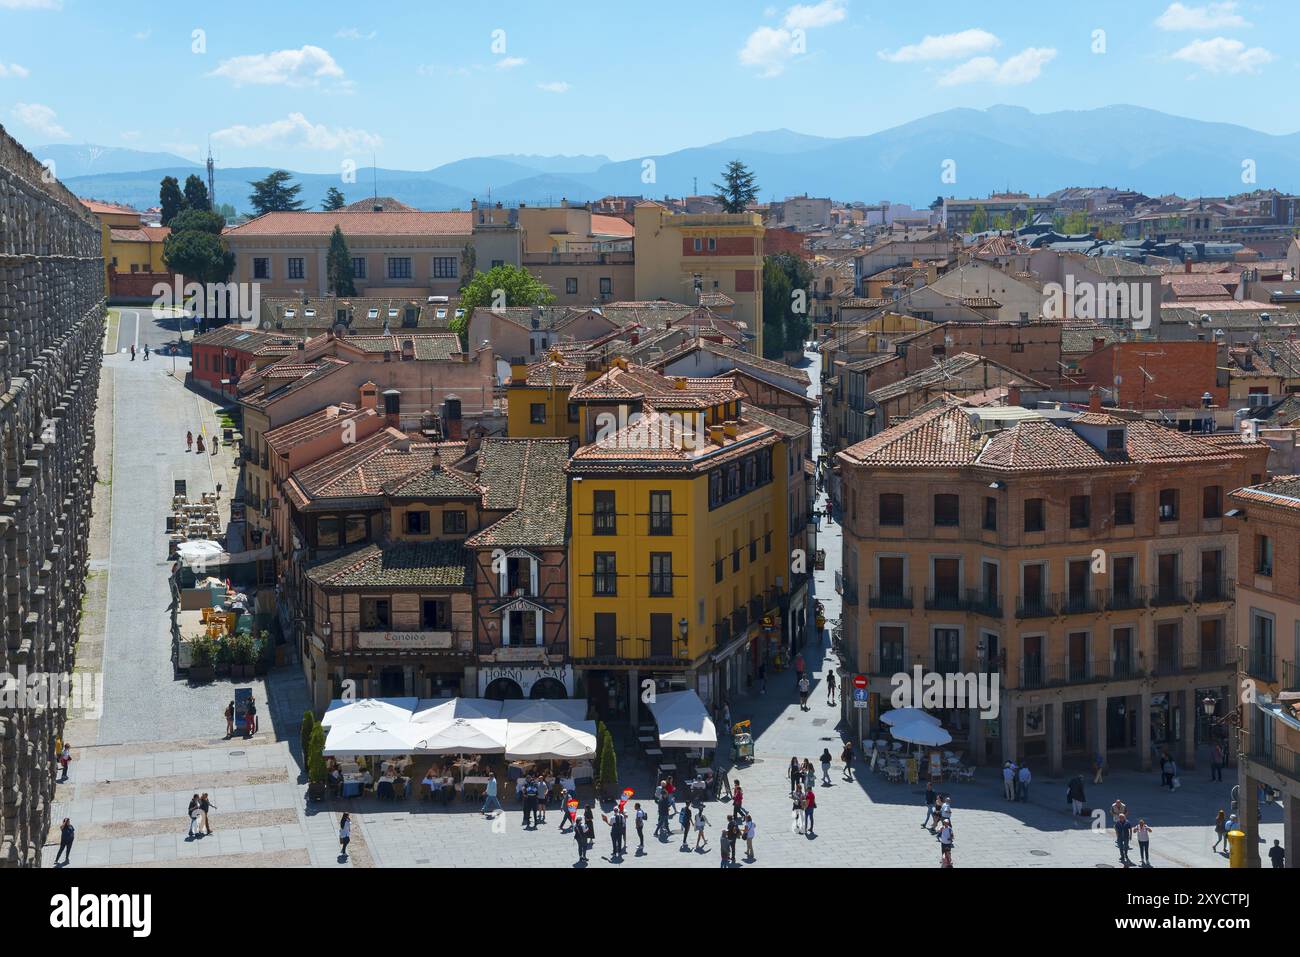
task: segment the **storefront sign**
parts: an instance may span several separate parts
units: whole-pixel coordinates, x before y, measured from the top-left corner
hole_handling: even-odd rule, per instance
[[[532,688],[536,683],[545,679],[550,679],[562,684],[567,695],[573,696],[573,677],[571,668],[568,664],[551,667],[521,667],[506,665],[485,666],[478,669],[478,689],[480,697],[484,695],[489,685],[498,680],[503,679],[512,681],[519,686],[525,698],[530,697]]]
[[[450,650],[452,646],[452,631],[415,631],[407,632],[361,631],[357,633],[357,647],[362,649],[391,651],[400,650],[422,651],[431,650]]]

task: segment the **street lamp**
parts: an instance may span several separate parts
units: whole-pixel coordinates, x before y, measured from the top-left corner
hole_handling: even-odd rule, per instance
[[[1201,702],[1204,714],[1208,718],[1213,718],[1217,709],[1218,700],[1211,691]]]

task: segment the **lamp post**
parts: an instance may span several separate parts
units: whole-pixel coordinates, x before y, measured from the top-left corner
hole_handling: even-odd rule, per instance
[[[678,623],[679,632],[682,644],[683,651],[688,650],[688,637],[689,623],[686,617],[683,616]]]

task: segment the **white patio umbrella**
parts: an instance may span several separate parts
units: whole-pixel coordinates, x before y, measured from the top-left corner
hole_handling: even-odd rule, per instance
[[[411,720],[414,724],[439,725],[455,719],[497,719],[502,717],[502,702],[489,699],[456,697],[451,699],[420,699]]]
[[[384,726],[373,722],[361,725],[353,724],[334,726],[329,730],[323,754],[327,756],[368,756],[387,757],[408,755],[412,750],[412,742],[408,724],[404,720],[401,724]]]
[[[927,722],[937,727],[942,723],[937,717],[919,708],[905,707],[891,710],[881,715],[879,719],[881,723],[888,725],[905,724],[917,720]]]
[[[716,728],[696,691],[681,691],[659,694],[648,706],[655,719],[661,746],[667,748],[716,748],[718,744]]]
[[[340,726],[378,723],[390,726],[408,723],[418,700],[414,698],[364,698],[353,700],[336,699],[332,701],[321,721],[322,726],[329,728]]]
[[[585,700],[565,699],[520,699],[501,702],[501,717],[511,722],[529,723],[554,722],[571,725],[585,722],[588,705]]]
[[[945,745],[952,741],[951,735],[939,725],[917,719],[907,722],[902,722],[891,727],[891,734],[896,740],[927,747],[935,747]]]
[[[456,718],[439,725],[411,725],[411,735],[414,740],[412,752],[422,754],[447,755],[472,754],[500,754],[505,752],[508,723],[502,719],[476,718]]]
[[[505,757],[512,760],[571,760],[593,757],[596,751],[596,726],[594,721],[581,721],[571,725],[557,722],[511,722],[508,731]]]

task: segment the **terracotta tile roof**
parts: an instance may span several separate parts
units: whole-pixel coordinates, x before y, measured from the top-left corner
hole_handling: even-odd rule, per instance
[[[529,365],[526,377],[523,383],[517,383],[511,380],[510,385],[522,384],[530,387],[572,387],[585,381],[585,364],[553,361],[549,359]]]
[[[286,489],[301,508],[318,499],[378,497],[401,480],[430,469],[433,463],[435,450],[442,461],[453,462],[464,454],[465,442],[428,443],[412,441],[403,433],[390,426],[294,472],[286,484]]]
[[[294,363],[295,356],[289,356],[262,369],[248,368],[240,379],[237,388],[241,402],[257,408],[262,408],[298,390],[321,380],[349,364],[329,355],[312,364]]]
[[[957,407],[941,407],[922,414],[849,447],[839,454],[852,462],[873,465],[928,466],[960,466],[974,464],[979,451],[980,443],[974,432],[970,418]]]
[[[169,236],[171,231],[169,227],[142,227],[132,229],[120,227],[110,227],[110,235],[113,242],[144,242],[149,243],[162,242]]]
[[[1096,323],[1064,323],[1061,329],[1061,353],[1079,353],[1084,354],[1093,352],[1093,338],[1103,339],[1105,344],[1110,344],[1122,340],[1122,335],[1112,327]]]
[[[239,238],[250,236],[303,236],[328,237],[337,224],[346,236],[469,236],[473,228],[470,212],[416,212],[394,211],[377,212],[335,211],[330,212],[297,211],[267,213],[243,224],[227,228],[224,235]]]
[[[480,500],[484,492],[474,475],[461,471],[446,461],[442,461],[440,454],[438,466],[432,465],[432,455],[427,467],[386,484],[384,490],[390,497],[406,499],[431,499]]]
[[[947,390],[967,388],[984,389],[989,385],[978,380],[992,370],[996,370],[1011,378],[1016,384],[1046,390],[1046,385],[1015,370],[981,356],[968,353],[962,353],[869,393],[875,402],[882,403],[915,391],[923,391],[931,387],[940,386]]]
[[[755,369],[783,377],[806,387],[810,382],[807,372],[784,363],[768,359],[707,340],[697,338],[685,343],[654,361],[652,366],[658,370],[697,351],[705,351],[733,362],[737,367]]]
[[[1074,417],[1071,421],[1077,424],[1103,426],[1128,426],[1132,420],[1125,419],[1106,413],[1087,412]]]
[[[569,397],[572,402],[591,401],[640,402],[649,406],[660,405],[669,409],[679,409],[699,407],[744,399],[744,394],[736,390],[733,380],[725,378],[685,378],[685,389],[677,389],[674,378],[665,376],[645,366],[615,364],[598,378],[574,387]]]
[[[635,234],[635,228],[633,224],[619,217],[592,213],[591,218],[591,231],[594,236],[600,236],[624,238],[633,238]]]
[[[396,542],[386,545],[364,545],[310,567],[306,571],[307,577],[323,587],[405,587],[438,586],[457,588],[467,587],[473,582],[468,552],[460,542],[434,541],[430,542]]]
[[[1266,483],[1238,489],[1230,493],[1230,498],[1244,502],[1252,502],[1300,512],[1300,475],[1277,476]]]
[[[376,205],[382,206],[384,212],[417,212],[418,210],[391,197],[384,196],[376,198],[367,198],[345,205],[341,211],[346,212],[356,212],[373,213]]]
[[[368,335],[348,336],[340,341],[341,346],[352,346],[368,353],[390,352],[396,355],[401,354],[405,343],[410,342],[413,347],[414,359],[424,361],[448,361],[463,356],[459,337],[454,333],[440,334],[433,333],[419,334],[407,334],[395,333],[387,336],[379,335]]]
[[[139,214],[139,211],[131,207],[97,200],[78,197],[83,205],[93,213],[104,214]]]
[[[360,409],[348,402],[335,405],[331,405],[264,433],[264,440],[272,452],[283,453],[301,444],[333,431],[342,429],[343,423],[378,416],[374,409]]]
[[[568,538],[568,484],[565,468],[569,459],[568,439],[515,439],[490,437],[484,439],[478,454],[479,483],[484,487],[483,507],[490,510],[509,509],[509,513],[471,537],[466,543],[471,546],[563,547]]]
[[[651,411],[635,422],[595,442],[579,448],[570,458],[568,472],[576,474],[591,472],[700,472],[777,443],[783,437],[775,429],[747,417],[737,421],[737,436],[724,436],[721,445],[706,439],[698,443],[700,447],[682,448],[686,436],[678,418]]]
[[[296,349],[296,339],[282,335],[268,333],[234,324],[222,326],[192,337],[191,346],[208,346],[222,348],[234,348],[244,352],[252,353],[257,349],[273,343],[283,343],[287,348]]]

